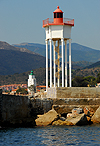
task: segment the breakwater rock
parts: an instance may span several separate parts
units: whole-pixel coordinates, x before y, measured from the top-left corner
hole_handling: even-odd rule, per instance
[[[51,125],[53,121],[57,120],[58,118],[58,113],[53,109],[49,111],[43,115],[39,116],[40,117],[35,120],[37,126],[44,126]]]
[[[39,117],[34,121],[36,121],[36,125],[39,126],[55,125],[69,125],[67,126],[71,125],[69,126],[75,125],[80,126],[85,125],[89,125],[95,123],[100,123],[100,107],[99,107],[91,118],[90,114],[89,116],[87,111],[87,114],[85,114],[83,109],[79,108],[74,109],[73,108],[72,113],[69,113],[65,116],[67,117],[63,117],[57,113],[54,109],[50,110],[50,111],[43,115],[39,115]],[[71,116],[68,116],[69,115]]]
[[[99,107],[96,111],[92,117],[91,121],[94,123],[100,123],[100,105]]]

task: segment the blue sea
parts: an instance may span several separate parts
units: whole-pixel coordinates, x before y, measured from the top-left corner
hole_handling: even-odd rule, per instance
[[[25,145],[32,146],[69,146],[100,146],[100,125],[94,125],[90,126],[51,126],[43,127],[25,128],[12,128],[4,129],[0,130],[0,146],[27,146]]]

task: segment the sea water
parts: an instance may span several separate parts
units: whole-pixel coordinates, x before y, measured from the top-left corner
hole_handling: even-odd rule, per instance
[[[80,146],[100,146],[100,125],[94,125],[90,126],[51,126],[43,127],[25,128],[14,128],[4,129],[0,130],[0,146],[27,146],[25,145],[32,146],[64,146],[68,145],[73,146],[73,145]]]

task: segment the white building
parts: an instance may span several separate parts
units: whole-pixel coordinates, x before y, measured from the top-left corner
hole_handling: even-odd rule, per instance
[[[29,73],[28,86],[28,92],[30,93],[29,87],[32,85],[34,85],[36,90],[36,79],[34,74],[33,76],[33,72],[32,70],[30,75]]]
[[[62,84],[62,87],[67,87],[67,41],[69,41],[69,85],[71,88],[71,29],[73,25],[74,27],[74,19],[64,18],[63,19],[63,14],[62,10],[59,9],[59,5],[56,10],[53,13],[54,17],[52,18],[48,18],[45,20],[43,20],[43,27],[45,28],[46,38],[46,72],[46,91],[48,87],[48,44],[50,47],[50,88],[52,87],[56,87],[56,84],[59,88],[60,84]],[[52,44],[53,42],[53,52],[54,64],[52,65]],[[60,82],[60,79],[60,71],[62,71],[62,78]],[[52,77],[52,66],[53,66],[54,71]],[[64,56],[65,58],[65,68],[64,65]],[[64,50],[64,44],[65,46],[65,53]],[[60,44],[61,46],[61,51],[60,48]],[[60,59],[61,61],[61,66],[60,63]],[[65,71],[65,75],[64,73]],[[54,81],[53,79],[54,77]]]

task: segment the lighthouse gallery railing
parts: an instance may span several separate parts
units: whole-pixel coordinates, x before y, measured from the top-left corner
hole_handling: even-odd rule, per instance
[[[54,18],[48,18],[44,20],[43,21],[43,26],[49,25],[53,25],[54,23]],[[74,26],[74,19],[64,18],[63,17],[63,22],[64,24]]]

